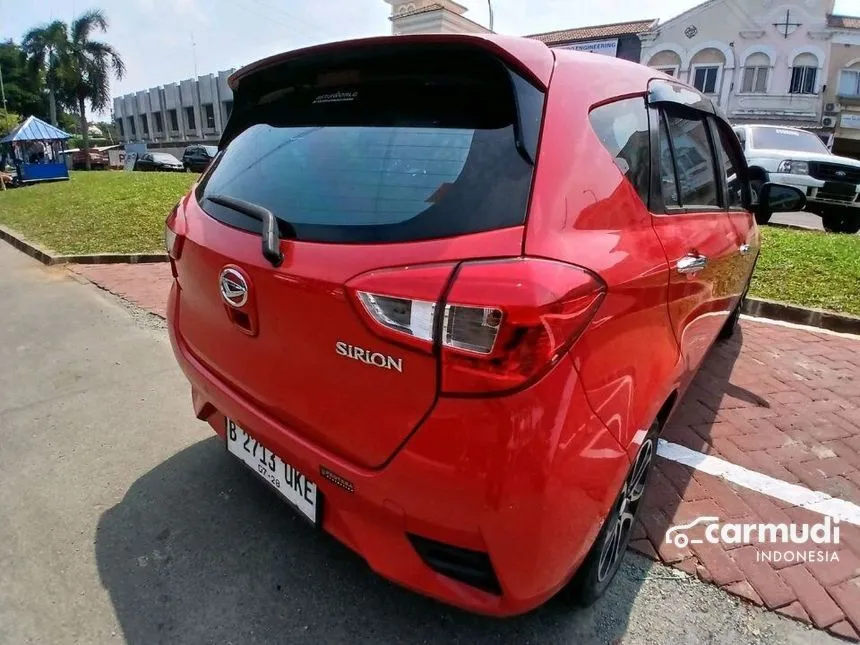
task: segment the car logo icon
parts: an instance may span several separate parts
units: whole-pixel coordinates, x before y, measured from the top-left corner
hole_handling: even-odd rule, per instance
[[[220,293],[227,304],[233,307],[239,308],[246,304],[248,297],[248,285],[244,276],[235,269],[231,268],[226,268],[221,271],[219,281]]]
[[[847,173],[844,171],[839,170],[835,172],[835,175],[839,177],[845,177]]]
[[[713,516],[701,516],[689,523],[670,527],[665,534],[665,543],[672,544],[679,548],[686,548],[690,543],[697,544],[703,543],[701,539],[695,538],[691,539],[688,535],[683,532],[700,524],[710,524],[719,521],[719,517]]]

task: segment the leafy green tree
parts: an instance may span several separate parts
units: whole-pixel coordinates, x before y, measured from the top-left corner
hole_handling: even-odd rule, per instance
[[[49,24],[32,29],[23,36],[22,46],[32,71],[43,76],[48,90],[49,117],[52,124],[57,126],[57,110],[58,94],[63,91],[64,77],[68,62],[67,48],[68,42],[68,27],[64,22],[57,20]]]
[[[4,92],[6,100],[6,109],[10,111],[25,115],[35,115],[41,118],[48,118],[47,101],[43,91],[43,87],[39,72],[28,66],[25,53],[21,47],[11,40],[0,42],[0,71],[2,71]]]
[[[116,49],[106,43],[91,38],[95,33],[106,33],[108,25],[106,17],[101,10],[90,10],[75,19],[70,26],[60,20],[30,31],[24,38],[24,49],[28,53],[31,63],[43,70],[53,108],[51,121],[56,125],[56,104],[62,103],[77,112],[83,149],[89,149],[88,123],[86,116],[87,103],[94,112],[104,111],[110,104],[110,78],[122,79],[125,72],[125,64]],[[86,165],[89,170],[90,161],[87,155]]]
[[[105,16],[100,10],[92,10],[83,14],[71,24],[71,38],[67,47],[68,64],[65,69],[68,89],[77,104],[84,150],[89,148],[88,122],[86,116],[86,103],[95,112],[104,111],[110,104],[110,78],[121,79],[125,73],[125,65],[117,50],[106,43],[90,39],[96,31],[106,33],[108,25]],[[85,157],[87,170],[91,169],[89,155]]]
[[[21,118],[19,114],[12,112],[4,112],[0,111],[0,138],[4,137],[7,134],[17,125],[21,122]]]

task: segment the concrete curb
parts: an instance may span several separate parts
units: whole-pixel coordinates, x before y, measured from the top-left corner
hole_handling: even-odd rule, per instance
[[[743,313],[756,317],[766,318],[821,328],[837,332],[852,334],[860,334],[860,317],[844,314],[840,314],[824,310],[807,308],[776,301],[747,297],[744,304]]]
[[[27,241],[17,233],[0,226],[0,238],[27,255],[46,265],[51,266],[65,264],[106,264],[121,263],[126,264],[167,262],[169,259],[166,253],[139,253],[131,254],[109,253],[78,255],[55,255],[50,251]]]

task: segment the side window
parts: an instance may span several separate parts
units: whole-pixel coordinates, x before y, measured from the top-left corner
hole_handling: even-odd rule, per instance
[[[633,186],[644,204],[648,204],[650,179],[650,146],[648,116],[644,98],[637,97],[621,100],[601,106],[592,110],[589,117],[593,129],[603,146],[613,157],[616,165]]]
[[[671,109],[666,111],[665,120],[669,143],[677,180],[677,192],[681,207],[693,209],[697,207],[715,207],[720,205],[719,191],[715,173],[713,149],[707,126],[702,115],[694,112],[678,111]]]
[[[729,209],[743,209],[743,182],[745,181],[741,169],[743,165],[740,158],[740,153],[735,134],[722,125],[715,123],[719,136],[717,144],[720,152],[720,157],[726,180]]]
[[[659,131],[660,153],[660,176],[661,190],[665,207],[680,207],[680,202],[678,196],[677,185],[677,181],[666,121],[666,117],[664,113],[660,111],[660,126]]]

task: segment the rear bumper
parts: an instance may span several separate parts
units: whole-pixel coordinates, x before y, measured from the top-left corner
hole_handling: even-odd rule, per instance
[[[589,550],[629,467],[627,455],[587,403],[572,361],[562,360],[543,380],[527,390],[503,398],[473,399],[440,398],[431,414],[383,467],[375,470],[360,467],[311,443],[239,395],[191,354],[176,328],[179,287],[174,282],[168,304],[168,326],[175,355],[192,386],[193,405],[198,418],[207,421],[222,438],[225,432],[225,416],[234,420],[289,463],[316,482],[324,500],[321,526],[363,557],[374,571],[405,587],[471,611],[501,616],[523,613],[543,603],[567,582]],[[502,593],[490,593],[432,570],[421,557],[410,535],[487,554]],[[353,484],[352,493],[319,476],[322,467]]]

